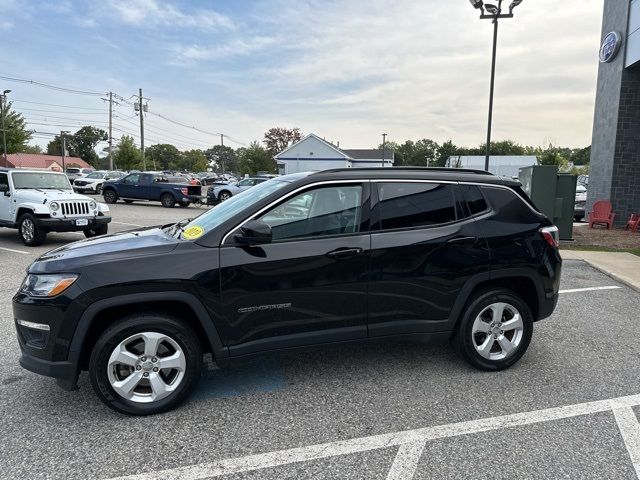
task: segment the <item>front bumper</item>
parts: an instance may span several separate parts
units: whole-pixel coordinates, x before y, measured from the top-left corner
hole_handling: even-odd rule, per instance
[[[19,364],[25,369],[37,374],[55,378],[58,385],[65,390],[70,391],[78,389],[77,383],[79,375],[78,358],[71,361],[66,361],[56,362],[43,359],[30,355],[23,351],[19,360]],[[77,352],[70,352],[76,354],[73,356],[77,357]]]
[[[98,227],[110,223],[112,219],[108,216],[99,216],[88,218],[88,225],[76,225],[76,218],[37,218],[36,221],[38,226],[45,228],[49,231],[54,232],[63,232],[78,231]]]

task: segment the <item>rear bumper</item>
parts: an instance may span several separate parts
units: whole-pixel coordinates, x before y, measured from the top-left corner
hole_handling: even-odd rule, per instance
[[[83,226],[76,225],[76,219],[66,219],[40,218],[36,219],[38,226],[45,228],[49,231],[54,232],[62,232],[79,231],[104,225],[111,222],[111,217],[107,216],[100,216],[96,217],[88,218],[88,224]]]

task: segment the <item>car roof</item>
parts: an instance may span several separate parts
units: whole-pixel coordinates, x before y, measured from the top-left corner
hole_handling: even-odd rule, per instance
[[[64,174],[64,172],[58,172],[51,170],[26,169],[20,168],[14,168],[0,167],[0,172],[18,172],[39,173],[45,173]]]
[[[362,178],[393,180],[408,180],[413,179],[422,180],[455,181],[476,183],[495,184],[515,186],[520,185],[519,181],[509,178],[496,176],[486,171],[465,169],[447,168],[405,167],[391,167],[387,168],[377,167],[369,168],[346,168],[327,170],[309,173],[309,177],[319,180],[328,180]]]

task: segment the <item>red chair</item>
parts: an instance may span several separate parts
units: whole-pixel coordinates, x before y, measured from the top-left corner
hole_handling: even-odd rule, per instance
[[[594,203],[592,210],[588,215],[589,225],[590,228],[593,228],[593,225],[605,225],[608,229],[612,229],[614,221],[616,215],[613,211],[612,206],[610,202],[601,200]]]
[[[633,214],[632,214],[625,228],[625,230],[630,230],[631,232],[635,232],[637,231],[639,226],[640,226],[640,214],[635,213]]]

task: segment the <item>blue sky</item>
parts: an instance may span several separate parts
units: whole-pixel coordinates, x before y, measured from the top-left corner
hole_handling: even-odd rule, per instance
[[[0,26],[4,38],[1,74],[97,92],[113,91],[127,99],[142,86],[150,110],[211,132],[222,132],[245,144],[260,137],[271,126],[296,126],[352,149],[378,146],[384,131],[393,141],[426,138],[466,145],[479,145],[485,136],[492,28],[489,22],[480,22],[467,0],[340,0],[249,0],[221,1],[133,0],[36,1],[0,0],[0,8],[5,14]],[[501,23],[495,115],[495,139],[510,138],[525,144],[557,143],[582,147],[590,143],[602,9],[602,1],[582,2],[578,11],[574,2],[551,0],[525,0],[516,11],[516,19]],[[38,131],[75,130],[77,124],[106,122],[106,107],[98,97],[72,95],[5,80],[0,87],[12,89],[11,97]],[[147,144],[165,141],[181,148],[201,148],[217,142],[217,138],[173,125],[148,114]],[[136,129],[137,118],[127,103],[116,108],[117,136]],[[51,103],[69,108],[39,106],[25,102]],[[46,145],[45,135],[34,140]]]

